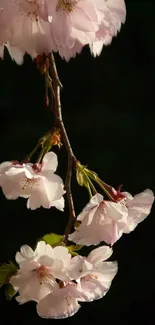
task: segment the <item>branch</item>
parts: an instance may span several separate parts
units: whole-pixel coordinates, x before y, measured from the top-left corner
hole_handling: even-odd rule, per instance
[[[73,223],[76,218],[73,199],[71,189],[71,184],[72,172],[73,164],[76,164],[76,158],[74,154],[63,122],[62,115],[62,113],[60,97],[60,91],[62,87],[62,85],[59,79],[53,53],[52,52],[49,58],[50,65],[50,69],[52,81],[51,90],[52,94],[53,110],[56,120],[57,125],[59,126],[62,138],[62,140],[66,149],[68,156],[68,163],[66,179],[65,184],[65,188],[67,196],[68,203],[69,209],[69,220],[64,233],[66,242],[67,242],[70,231]]]

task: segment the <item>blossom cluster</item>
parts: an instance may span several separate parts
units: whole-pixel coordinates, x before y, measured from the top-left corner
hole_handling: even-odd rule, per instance
[[[53,247],[41,240],[34,251],[27,245],[22,246],[20,252],[16,252],[16,262],[18,263],[19,267],[17,274],[11,277],[10,282],[19,294],[15,299],[21,304],[31,301],[37,302],[37,311],[40,316],[46,318],[65,318],[74,315],[79,310],[80,306],[79,302],[87,302],[102,298],[107,292],[110,287],[112,281],[117,272],[117,262],[105,262],[112,254],[112,249],[107,246],[102,246],[91,251],[87,257],[84,257],[79,255],[72,257],[67,248],[62,246]]]
[[[51,234],[54,242],[45,240],[45,235],[42,240],[38,242],[34,250],[27,245],[23,245],[15,257],[16,265],[12,262],[0,266],[0,285],[13,286],[13,295],[18,293],[16,299],[21,305],[30,301],[35,301],[38,315],[44,318],[66,318],[75,314],[84,302],[89,302],[103,297],[109,289],[118,269],[117,262],[107,261],[113,253],[112,247],[121,236],[134,230],[138,224],[144,220],[149,214],[154,200],[154,195],[150,188],[134,196],[127,192],[122,192],[120,186],[117,191],[112,187],[101,180],[95,172],[89,170],[86,166],[82,166],[73,154],[61,117],[61,108],[59,94],[60,84],[52,54],[51,60],[47,57],[52,51],[57,52],[68,61],[72,57],[81,52],[84,46],[88,45],[93,56],[100,55],[103,46],[111,43],[112,39],[120,29],[126,18],[126,10],[124,0],[0,0],[0,58],[4,58],[4,50],[6,46],[11,56],[20,65],[26,52],[36,59],[36,63],[46,80],[46,99],[49,106],[47,91],[51,90],[53,110],[59,129],[49,132],[39,140],[37,145],[24,161],[8,161],[0,164],[0,186],[7,199],[14,200],[20,197],[27,200],[27,208],[34,210],[41,207],[48,209],[54,207],[63,212],[65,204],[64,196],[66,192],[68,201],[70,216],[64,235]],[[86,187],[90,196],[90,200],[79,215],[75,218],[70,183],[72,167],[76,168],[76,177],[79,185]],[[48,151],[55,145],[61,146],[61,136],[68,154],[69,160],[65,187],[62,178],[55,173],[58,166],[58,156],[52,151]],[[107,244],[91,250],[87,257],[81,255],[76,252],[84,246],[104,244],[102,242]],[[30,162],[31,157],[38,149],[41,145],[41,151],[35,164]],[[103,190],[109,200],[96,190],[93,181]],[[50,66],[51,76],[47,73]],[[70,240],[74,245],[68,244]],[[74,226],[74,230],[71,234],[71,230]]]
[[[64,207],[64,201],[63,194],[65,193],[62,179],[57,175],[55,173],[58,163],[57,155],[53,152],[48,152],[44,157],[41,164],[23,163],[19,163],[18,161],[6,162],[0,164],[0,185],[6,198],[12,200],[16,199],[20,197],[28,199],[27,202],[27,207],[33,210],[42,206],[45,208],[49,208],[53,206],[63,211]]]
[[[108,244],[112,245],[125,233],[129,233],[135,229],[137,225],[145,219],[149,215],[154,199],[154,195],[152,191],[148,189],[134,196],[127,192],[123,192],[112,189],[114,193],[115,201],[105,200],[103,196],[99,193],[95,194],[77,217],[77,223],[75,231],[69,235],[69,240],[77,244],[89,246],[90,245],[98,245],[103,241]],[[13,200],[19,197],[27,199],[27,207],[33,210],[41,207],[48,208],[54,207],[62,211],[64,210],[64,198],[63,196],[65,193],[63,181],[59,176],[55,174],[58,164],[57,155],[52,151],[45,154],[41,164],[24,163],[20,163],[16,161],[0,163],[0,185],[4,194],[7,199]]]
[[[9,277],[9,281],[16,293],[20,294],[15,298],[21,305],[29,301],[35,301],[37,304],[37,312],[40,317],[47,318],[64,318],[72,316],[79,310],[81,303],[91,301],[102,298],[107,292],[118,269],[117,262],[106,261],[112,254],[112,249],[108,246],[101,246],[91,251],[87,257],[82,256],[76,253],[71,255],[69,248],[74,246],[66,246],[65,240],[65,236],[58,236],[63,238],[61,242],[58,241],[53,247],[44,241],[40,241],[34,251],[27,245],[22,246],[19,252],[16,253],[15,259],[19,266],[18,270]],[[105,200],[103,196],[99,193],[95,194],[77,217],[75,226],[75,231],[68,236],[68,240],[81,245],[96,245],[102,242],[112,246],[123,234],[131,232],[150,212],[154,200],[154,196],[152,191],[148,189],[141,193],[134,196],[126,192],[117,191],[110,187],[111,191],[111,196],[112,200]],[[44,155],[42,161],[35,164],[15,161],[4,162],[0,164],[0,185],[6,198],[13,200],[19,197],[27,199],[27,207],[33,210],[40,207],[49,208],[54,207],[62,211],[64,208],[64,195],[65,193],[63,181],[55,172],[57,168],[58,162],[57,155],[51,151]]]
[[[42,53],[48,54],[52,51],[59,52],[60,56],[68,61],[71,57],[75,57],[76,53],[80,53],[82,49],[85,45],[89,45],[92,54],[95,56],[100,54],[103,46],[109,44],[113,38],[121,28],[121,24],[125,22],[126,10],[124,0],[0,0],[0,57],[3,58],[5,45],[7,47],[12,58],[20,65],[23,61],[23,56],[25,52],[29,53],[33,58]]]

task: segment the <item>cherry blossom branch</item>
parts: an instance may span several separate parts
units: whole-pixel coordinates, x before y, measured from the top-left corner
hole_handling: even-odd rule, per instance
[[[53,53],[52,52],[49,58],[50,65],[50,69],[52,81],[51,87],[52,97],[53,111],[56,119],[56,123],[60,129],[62,140],[66,149],[68,156],[68,164],[66,177],[65,186],[67,197],[69,209],[69,220],[65,230],[64,236],[66,241],[68,240],[68,236],[70,232],[73,223],[76,217],[75,212],[73,199],[71,189],[72,168],[73,168],[76,163],[77,160],[73,152],[63,121],[60,96],[60,91],[62,87],[62,85],[59,79],[55,61]]]

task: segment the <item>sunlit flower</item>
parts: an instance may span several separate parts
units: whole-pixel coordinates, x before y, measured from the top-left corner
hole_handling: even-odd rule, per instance
[[[49,208],[52,206],[54,206],[60,210],[63,210],[64,206],[64,200],[63,196],[64,192],[64,187],[62,179],[54,173],[56,171],[58,163],[57,159],[57,155],[53,152],[48,152],[44,157],[41,165],[37,168],[29,163],[25,164],[21,164],[12,162],[5,162],[0,165],[0,185],[2,188],[3,192],[7,199],[16,199],[19,197],[28,198],[27,207],[33,210],[42,206],[45,208]]]
[[[112,255],[112,249],[106,246],[102,246],[94,250],[89,254],[87,258],[79,255],[72,258],[68,266],[67,270],[69,278],[75,282],[64,282],[57,288],[41,300],[39,302],[37,306],[37,311],[40,316],[46,318],[65,318],[73,315],[77,312],[80,307],[79,302],[87,302],[98,299],[102,298],[107,292],[110,287],[112,281],[117,272],[117,262],[104,262]]]
[[[58,51],[61,56],[67,60],[79,53],[85,45],[89,45],[93,56],[99,55],[103,46],[109,44],[114,37],[120,29],[121,25],[125,20],[126,13],[124,0],[76,0],[1,0],[0,7],[0,28],[1,32],[0,37],[0,56],[3,57],[3,50],[4,44],[8,49],[12,57],[17,63],[21,64],[23,60],[23,56],[25,52],[31,55],[33,58],[42,53],[48,54],[52,51]]]
[[[13,59],[18,63],[22,63],[25,51],[33,57],[35,57],[39,54],[45,53],[49,53],[53,50],[57,50],[57,49],[53,41],[49,23],[45,21],[40,17],[39,12],[39,8],[40,0],[1,0],[0,5],[0,44],[5,44],[7,47]],[[19,52],[20,54],[20,61],[19,58]],[[0,55],[3,56],[3,53]]]
[[[90,301],[102,298],[106,294],[110,287],[113,279],[117,272],[117,262],[105,262],[112,254],[112,249],[106,246],[102,246],[91,251],[87,258],[86,257],[78,256],[73,257],[69,266],[69,272],[70,277],[76,280],[79,285],[79,289],[85,294],[80,301]]]
[[[111,245],[119,239],[122,234],[122,231],[127,221],[128,211],[127,207],[123,204],[119,202],[117,203],[103,200],[103,196],[100,194],[96,194],[90,201],[76,219],[82,223],[77,227],[76,231],[69,235],[69,239],[76,243],[84,245],[94,245],[98,244],[103,241]]]
[[[68,59],[81,51],[83,46],[89,44],[92,54],[95,56],[100,54],[103,46],[109,44],[120,29],[121,27],[121,23],[125,23],[126,11],[124,0],[86,0],[43,0],[40,13],[44,19],[50,22],[52,34],[60,55]],[[74,46],[78,41],[78,47]],[[64,56],[60,53],[66,54]]]
[[[13,286],[19,292],[19,296],[17,298],[17,302],[24,303],[28,301],[33,300],[38,302],[51,292],[57,288],[59,288],[58,282],[55,280],[68,281],[69,279],[66,270],[71,260],[71,256],[68,252],[67,248],[60,246],[53,248],[49,245],[42,241],[38,243],[35,252],[29,246],[25,245],[21,247],[21,251],[16,253],[16,260],[19,265],[19,270],[17,275],[11,277],[10,282]]]
[[[121,237],[123,233],[128,233],[135,229],[135,227],[149,215],[154,200],[154,196],[152,190],[146,190],[139,194],[134,197],[130,194],[125,192],[118,192],[117,197],[118,202],[104,201],[102,195],[98,194],[95,195],[86,206],[77,218],[81,223],[76,229],[76,231],[69,235],[69,239],[78,244],[87,245],[93,245],[98,244],[102,241],[112,245]]]
[[[152,205],[154,201],[154,196],[153,192],[149,189],[146,190],[138,194],[133,197],[130,193],[126,192],[122,192],[122,193],[126,198],[126,205],[128,209],[128,216],[126,225],[124,229],[123,230],[124,233],[128,233],[134,230],[138,224],[144,220],[150,213]]]
[[[37,311],[40,317],[47,318],[52,318],[57,319],[66,318],[72,316],[79,310],[80,306],[78,302],[78,300],[81,296],[81,292],[78,290],[78,286],[74,283],[70,282],[65,286],[57,288],[52,292],[49,294],[37,304]]]

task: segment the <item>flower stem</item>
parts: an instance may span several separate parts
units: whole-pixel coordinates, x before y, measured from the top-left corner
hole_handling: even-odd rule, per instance
[[[24,162],[28,163],[29,162],[31,158],[39,148],[40,147],[40,143],[38,141],[38,143],[32,151],[24,158]]]
[[[88,182],[87,187],[90,198],[91,199],[93,195],[92,196],[92,191],[89,183]]]
[[[37,160],[36,164],[40,164],[42,159],[46,152],[46,148],[44,147],[41,151]]]
[[[54,113],[56,121],[56,124],[59,126],[63,142],[68,155],[68,164],[66,177],[65,186],[67,197],[69,209],[69,220],[64,233],[65,239],[67,243],[69,233],[70,233],[73,223],[76,218],[73,199],[71,189],[72,168],[73,168],[76,163],[77,160],[73,152],[63,121],[60,96],[60,91],[62,87],[62,85],[59,79],[55,61],[53,53],[49,56],[50,68],[50,70],[52,82],[50,89],[51,89],[52,101],[53,106],[52,109]]]
[[[108,191],[103,184],[103,182],[99,179],[95,179],[95,181],[105,193],[107,196],[111,201],[116,201],[114,199]]]
[[[88,175],[84,172],[84,174],[88,182],[88,184],[92,190],[95,196],[96,193],[97,195],[97,191],[91,180]]]

